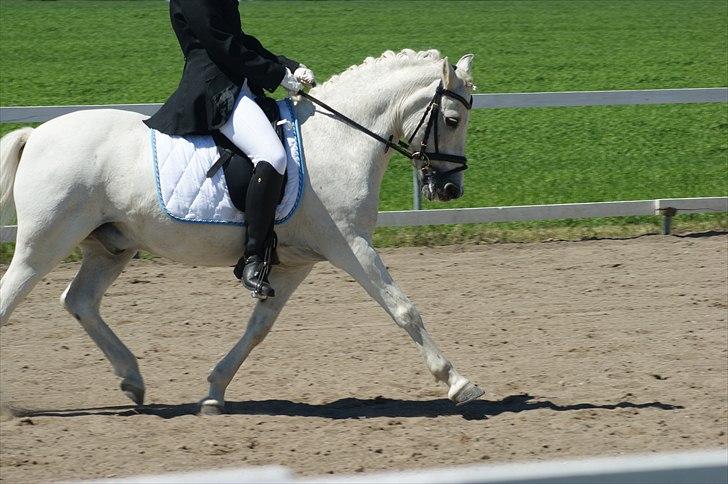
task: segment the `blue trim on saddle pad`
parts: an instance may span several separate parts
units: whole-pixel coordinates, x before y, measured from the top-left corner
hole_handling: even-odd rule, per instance
[[[291,121],[294,127],[293,131],[300,161],[298,164],[298,188],[294,205],[282,219],[277,219],[274,221],[275,225],[280,225],[289,221],[297,211],[301,203],[304,191],[305,179],[307,173],[300,126],[293,102],[290,98],[286,98],[278,102],[279,111],[283,111],[284,104],[288,111],[289,116],[285,116],[286,113],[282,112],[282,119]],[[243,227],[244,223],[231,221],[219,220],[197,219],[193,220],[180,217],[170,212],[165,205],[161,190],[161,182],[160,178],[156,138],[156,131],[150,128],[150,142],[152,154],[152,159],[155,181],[155,189],[160,207],[163,212],[172,219],[180,222],[198,224],[214,224],[229,225]],[[290,155],[287,143],[284,141],[287,153]]]
[[[274,221],[275,225],[285,224],[295,213],[298,209],[302,199],[304,190],[306,173],[305,156],[303,149],[302,137],[300,129],[300,125],[293,102],[290,98],[286,98],[282,101],[279,101],[279,111],[280,109],[280,105],[283,101],[287,105],[295,130],[296,143],[298,150],[300,160],[299,167],[299,179],[297,196],[293,207],[289,213],[282,219]]]

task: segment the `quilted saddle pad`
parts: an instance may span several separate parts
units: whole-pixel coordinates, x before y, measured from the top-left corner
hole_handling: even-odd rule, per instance
[[[172,136],[150,129],[151,149],[158,199],[162,210],[175,220],[193,223],[214,223],[240,225],[244,224],[244,213],[235,208],[230,198],[222,168],[211,178],[206,178],[206,173],[219,157],[217,148],[211,136]],[[276,210],[275,224],[283,224],[292,217],[300,203],[303,193],[305,170],[305,163],[299,125],[292,102],[289,98],[277,102],[283,122],[284,144],[288,155],[287,166],[288,177],[283,197]]]

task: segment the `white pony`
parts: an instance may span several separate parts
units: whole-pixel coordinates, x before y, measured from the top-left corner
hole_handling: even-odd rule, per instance
[[[136,404],[143,404],[145,386],[135,357],[100,317],[99,306],[105,292],[139,248],[182,263],[207,266],[233,266],[239,258],[243,247],[243,232],[239,227],[181,223],[172,219],[160,209],[153,178],[148,131],[139,114],[115,110],[79,111],[51,120],[35,129],[23,127],[2,138],[0,157],[0,203],[6,211],[16,207],[18,226],[14,257],[0,284],[0,320],[2,324],[33,287],[79,244],[84,255],[79,272],[61,296],[62,304],[80,323],[108,359],[121,382],[121,388]],[[458,373],[429,336],[417,309],[393,280],[370,242],[377,218],[380,185],[393,150],[386,152],[380,143],[346,125],[304,100],[295,105],[302,129],[308,172],[301,206],[291,220],[277,228],[280,265],[274,266],[270,279],[278,296],[256,304],[242,338],[215,366],[208,378],[209,392],[200,405],[203,413],[223,412],[225,390],[250,351],[264,339],[289,297],[318,261],[327,260],[350,274],[414,340],[436,380],[449,386],[448,397],[459,405],[480,397],[484,392]],[[420,52],[405,50],[399,53],[385,52],[379,59],[369,58],[310,92],[377,133],[401,138],[413,132],[440,83],[448,90],[468,98],[472,89],[472,54],[462,57],[455,68],[435,50]],[[461,157],[464,151],[468,111],[460,102],[443,96],[439,114],[439,151]],[[429,198],[449,199],[462,195],[463,171],[453,172],[451,162],[431,162],[446,174],[423,192]],[[419,147],[422,132],[412,142]]]

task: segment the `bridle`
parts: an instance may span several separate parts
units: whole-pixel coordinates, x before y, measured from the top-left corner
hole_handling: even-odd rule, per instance
[[[460,166],[443,173],[438,173],[441,177],[467,169],[467,158],[463,156],[441,153],[439,150],[439,143],[438,122],[442,108],[442,98],[446,96],[456,100],[465,106],[467,110],[472,110],[472,95],[469,100],[458,94],[443,87],[442,82],[440,82],[435,93],[413,133],[408,139],[406,145],[399,140],[399,145],[409,147],[427,119],[427,122],[419,151],[405,155],[414,161],[419,159],[423,162],[422,167],[432,169],[430,161],[442,161],[459,164]],[[433,132],[434,148],[433,152],[427,152],[428,145],[427,144],[431,132]]]
[[[338,120],[360,131],[385,145],[385,152],[391,148],[411,160],[417,168],[417,162],[421,162],[420,168],[425,179],[434,176],[444,177],[467,169],[467,158],[464,156],[441,153],[439,147],[438,119],[441,112],[443,97],[448,97],[458,101],[465,106],[468,110],[472,109],[473,98],[467,99],[452,91],[445,89],[441,81],[415,129],[406,142],[399,140],[395,143],[392,136],[386,139],[377,134],[307,93],[301,90],[297,94],[320,106],[328,111]],[[439,172],[431,165],[431,161],[441,161],[461,165],[453,169],[443,172]],[[420,144],[420,149],[416,151],[411,150],[412,142],[424,124],[425,128],[424,135]],[[434,151],[427,151],[430,133],[433,133],[434,143]]]

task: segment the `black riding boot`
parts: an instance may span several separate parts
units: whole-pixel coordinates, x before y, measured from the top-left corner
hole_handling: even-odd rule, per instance
[[[268,282],[264,269],[265,254],[272,236],[276,208],[280,199],[284,176],[280,174],[267,161],[259,161],[256,166],[247,191],[245,205],[246,237],[244,257],[240,259],[234,270],[235,276],[240,279],[244,286],[263,298],[273,297],[275,292]]]

